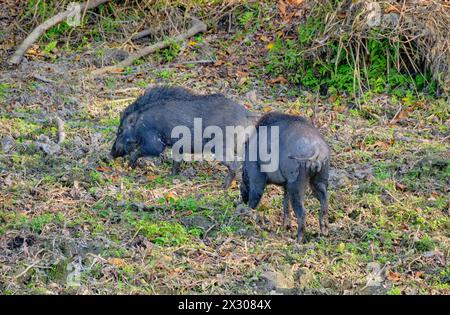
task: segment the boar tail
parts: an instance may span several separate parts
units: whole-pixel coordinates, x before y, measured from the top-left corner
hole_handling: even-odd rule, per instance
[[[310,157],[304,158],[290,155],[288,156],[291,160],[292,159],[300,161],[313,161],[317,159],[319,155],[319,151],[316,147],[314,150],[315,150],[312,156]]]
[[[322,168],[322,165],[323,161],[318,160],[319,154],[319,149],[315,148],[314,150],[315,150],[312,156],[306,158],[289,155],[288,158],[296,160],[300,162],[304,162],[306,168],[313,172],[320,172]]]

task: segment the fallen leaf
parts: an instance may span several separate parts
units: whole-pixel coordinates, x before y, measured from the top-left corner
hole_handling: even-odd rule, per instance
[[[408,114],[407,114],[408,112],[407,111],[402,109],[391,119],[390,124],[395,124],[401,120],[407,118]]]
[[[277,83],[284,84],[288,83],[287,79],[283,78],[285,77],[279,76],[276,78],[268,81],[269,84],[275,84]]]
[[[156,179],[157,177],[158,179],[158,176],[154,174],[151,174],[146,176],[148,180],[152,181]]]
[[[401,278],[400,274],[392,271],[388,271],[387,275],[387,279],[393,282],[396,282],[401,280]]]
[[[279,1],[278,3],[278,7],[280,14],[283,19],[286,17],[286,3],[283,1]]]
[[[106,172],[111,170],[111,169],[106,167],[100,166],[99,165],[96,169],[97,171],[102,172]]]
[[[269,106],[267,106],[263,108],[263,112],[267,112],[266,113],[271,111],[273,109]]]
[[[124,267],[126,264],[124,260],[120,258],[109,258],[108,261],[108,263],[117,267]]]
[[[238,84],[241,85],[242,85],[248,81],[248,77],[241,77],[239,80]]]
[[[236,73],[237,76],[240,77],[246,77],[248,76],[248,72],[237,70]]]
[[[108,71],[111,73],[120,73],[124,72],[124,68],[112,68],[112,69]]]
[[[166,200],[166,202],[175,202],[177,199],[175,195],[171,192],[168,192],[165,198]]]
[[[293,6],[298,5],[299,5],[303,3],[305,1],[303,0],[287,0],[287,2],[291,5],[295,5]]]
[[[396,182],[395,185],[396,189],[400,190],[401,191],[405,191],[406,187],[407,186],[398,182]]]
[[[259,36],[259,39],[263,42],[268,42],[269,40],[269,39],[266,35],[263,35]]]
[[[338,105],[340,106],[333,106],[332,110],[339,113],[343,113],[347,108],[347,107],[343,105]]]
[[[394,5],[390,4],[385,8],[384,12],[387,13],[385,14],[393,12],[399,13],[402,11],[399,9],[400,8]]]

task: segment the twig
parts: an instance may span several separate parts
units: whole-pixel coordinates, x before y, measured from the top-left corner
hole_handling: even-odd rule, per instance
[[[209,59],[211,60],[198,60],[188,61],[178,62],[174,64],[176,65],[193,64],[200,64],[211,63],[215,63],[216,61]]]
[[[136,40],[147,36],[151,34],[153,32],[149,29],[148,29],[141,31],[135,34],[131,37],[132,40]]]
[[[48,269],[52,267],[41,266],[37,266],[37,265],[39,261],[37,261],[26,267],[25,270],[18,274],[19,275],[14,276],[14,280],[16,280],[25,274],[31,269],[35,267],[42,269]]]
[[[33,74],[32,76],[33,78],[46,83],[54,83],[56,82],[52,80],[42,76],[38,74]]]

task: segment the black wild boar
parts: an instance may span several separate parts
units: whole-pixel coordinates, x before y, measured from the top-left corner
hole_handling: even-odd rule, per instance
[[[262,137],[263,142],[267,140],[267,151],[273,153],[278,144],[278,167],[273,171],[264,172],[260,167],[267,164],[268,159],[262,162],[260,152],[261,142],[255,142],[258,149],[257,157],[252,159],[249,157],[250,139],[245,146],[245,158],[243,168],[242,182],[240,188],[243,202],[248,204],[251,208],[255,209],[261,200],[265,187],[269,183],[283,186],[284,190],[283,205],[283,225],[286,229],[290,224],[289,203],[293,208],[297,217],[298,225],[297,240],[301,243],[303,236],[303,230],[305,215],[304,201],[306,188],[309,183],[315,195],[319,200],[321,205],[320,214],[320,228],[323,235],[328,235],[328,193],[327,193],[330,159],[330,149],[318,130],[304,118],[280,113],[274,112],[265,115],[259,120],[256,126],[256,131],[252,138],[256,136],[260,137],[262,126],[267,126],[267,137]],[[272,129],[275,125],[279,131],[278,143],[270,143]]]
[[[150,89],[127,108],[123,111],[117,134],[111,153],[114,158],[128,155],[130,164],[134,165],[139,157],[160,155],[168,147],[172,147],[178,139],[171,137],[172,131],[175,127],[184,126],[190,130],[192,136],[191,151],[182,153],[199,153],[212,138],[203,138],[200,146],[196,146],[193,139],[194,131],[194,118],[202,118],[201,134],[209,126],[218,126],[225,136],[227,126],[241,126],[245,128],[254,126],[258,115],[252,113],[245,108],[220,94],[206,95],[196,95],[185,89],[177,87],[158,87]],[[225,189],[230,185],[235,176],[237,165],[237,159],[226,161],[224,156],[216,156],[228,169],[229,171],[224,183]],[[173,160],[172,174],[178,174],[180,162]],[[236,146],[231,150],[238,151],[238,147]],[[223,151],[225,156],[226,149],[224,146]],[[215,147],[211,152],[216,153]]]

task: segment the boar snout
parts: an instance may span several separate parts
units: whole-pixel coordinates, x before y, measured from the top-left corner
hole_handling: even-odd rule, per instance
[[[131,152],[135,150],[137,145],[137,141],[133,137],[127,136],[123,136],[117,138],[112,148],[110,153],[113,158],[121,157],[131,153]]]

